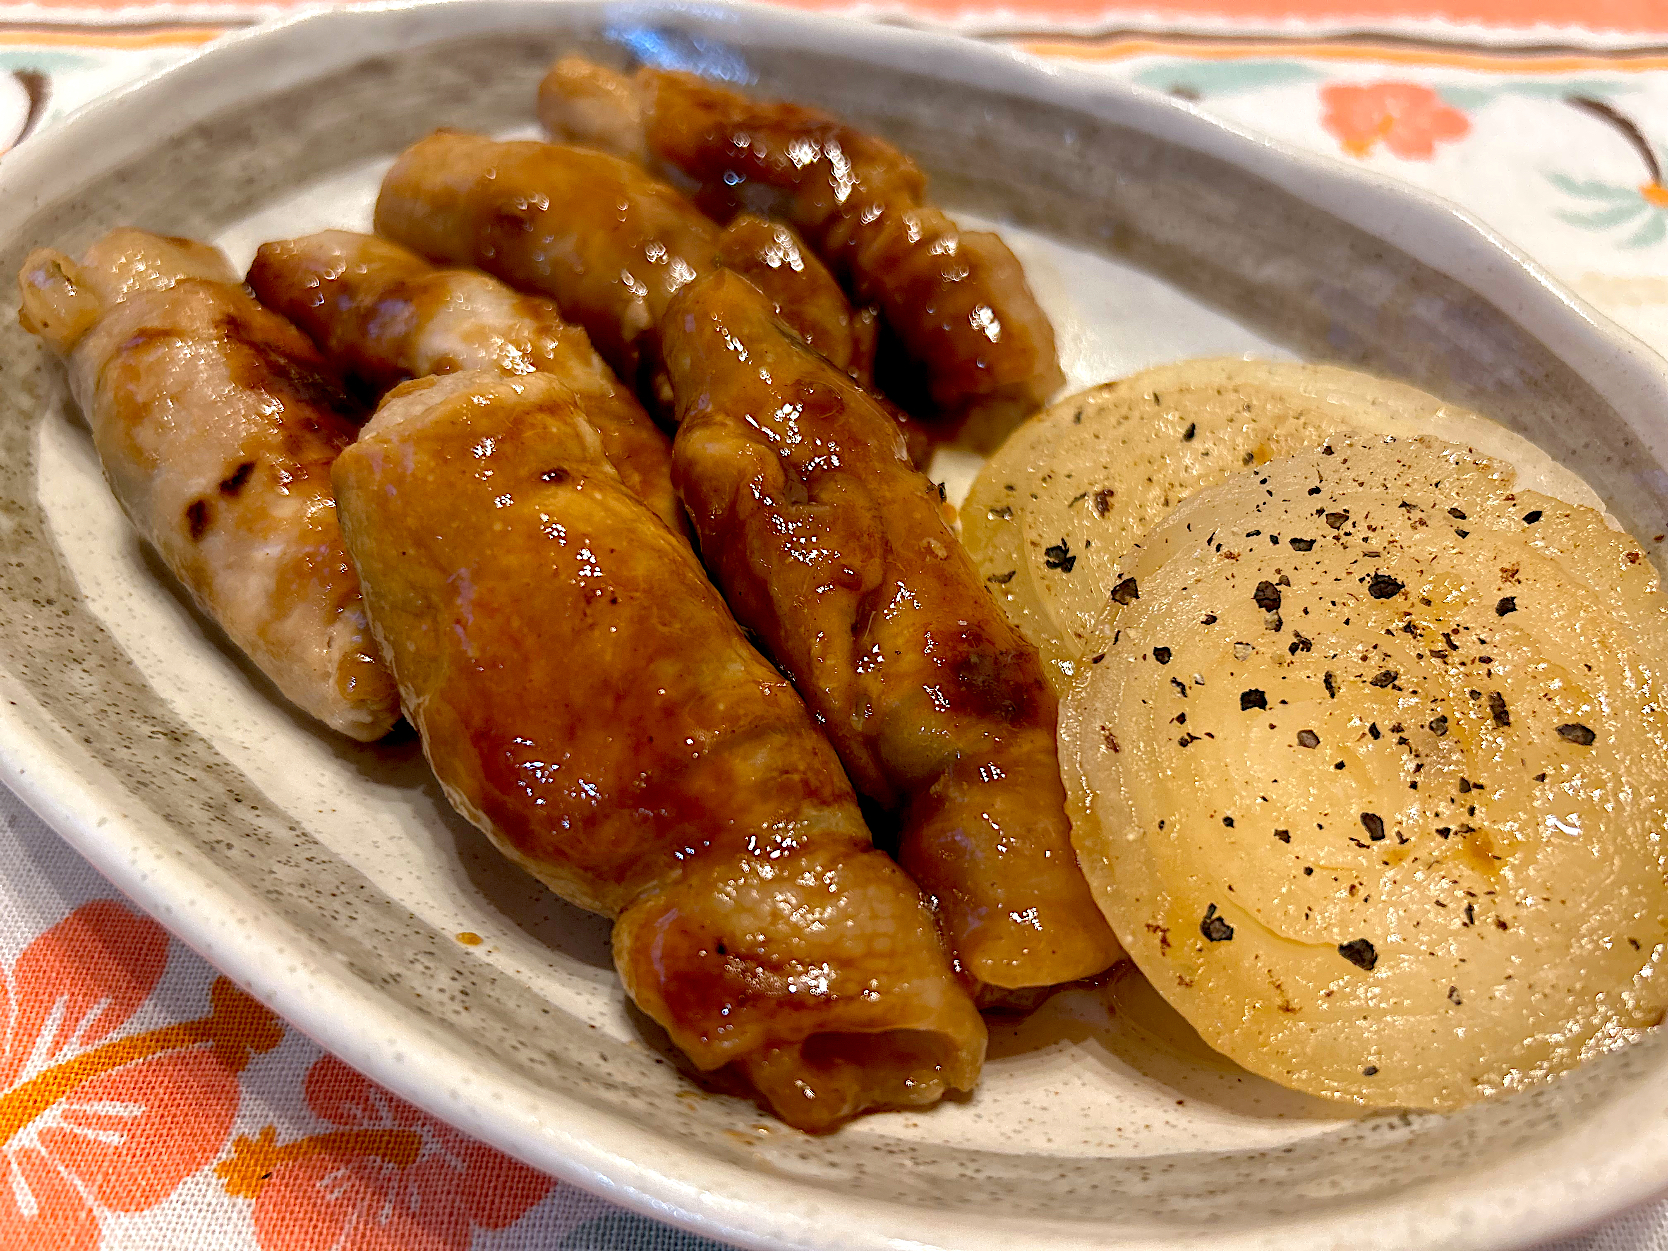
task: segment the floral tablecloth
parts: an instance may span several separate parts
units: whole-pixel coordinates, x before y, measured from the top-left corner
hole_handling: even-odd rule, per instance
[[[375,1086],[250,1000],[123,899],[7,792],[0,796],[0,1251],[546,1251],[689,1251],[715,1244],[622,1211],[473,1142]],[[1122,6],[1103,0],[800,0],[860,17],[951,26],[1185,98],[1239,125],[1425,186],[1465,205],[1594,304],[1661,351],[1668,345],[1668,0],[1173,0]],[[76,3],[0,4],[0,151],[126,80],[171,64],[225,31],[295,10],[291,4]],[[1629,1213],[1556,1251],[1668,1251],[1668,1202]]]

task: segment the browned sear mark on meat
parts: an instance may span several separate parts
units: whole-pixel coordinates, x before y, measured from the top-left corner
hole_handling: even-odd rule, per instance
[[[185,510],[184,514],[190,537],[193,541],[200,541],[211,521],[209,503],[205,498],[198,498],[190,503]]]
[[[256,467],[256,462],[251,460],[240,463],[236,469],[219,483],[219,490],[222,495],[234,499],[240,494]]]
[[[976,646],[957,659],[952,666],[956,680],[944,691],[953,708],[972,714],[990,717],[1015,725],[1024,723],[1038,714],[1041,693],[1032,675],[1034,663],[1024,652]]]
[[[297,359],[273,344],[257,330],[248,326],[235,314],[227,314],[221,322],[221,330],[232,350],[226,356],[234,381],[243,387],[264,392],[287,406],[296,404],[303,408],[319,408],[338,414],[357,425],[364,415],[339,383],[311,362]]]

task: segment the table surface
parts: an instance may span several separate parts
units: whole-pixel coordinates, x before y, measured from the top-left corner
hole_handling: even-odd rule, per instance
[[[206,1046],[181,1046],[172,1025],[208,1018],[217,974],[121,897],[14,797],[0,788],[0,1044],[0,1092],[52,1073],[60,1088],[52,1106],[15,1125],[0,1093],[0,1148],[11,1184],[0,1186],[0,1251],[468,1251],[698,1250],[718,1245],[620,1210],[471,1141],[379,1088],[253,1005],[242,1027],[251,1046],[240,1072],[205,1060]],[[1184,97],[1238,125],[1423,186],[1465,206],[1581,295],[1657,349],[1668,352],[1668,192],[1660,162],[1668,151],[1668,4],[1661,0],[1172,0],[1119,6],[1102,0],[801,0],[798,6],[951,27]],[[299,3],[40,3],[0,5],[0,153],[122,82],[171,64],[224,32],[302,8]],[[1593,1232],[1540,1251],[1668,1251],[1668,1201],[1625,1213]]]

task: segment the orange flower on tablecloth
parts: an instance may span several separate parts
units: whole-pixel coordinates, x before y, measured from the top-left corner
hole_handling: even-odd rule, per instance
[[[7,1025],[0,1065],[0,1247],[50,1251],[92,1251],[100,1241],[100,1212],[138,1212],[153,1206],[219,1153],[231,1129],[239,1100],[237,1076],[253,1051],[269,1050],[282,1038],[282,1027],[271,1014],[221,978],[210,989],[211,1012],[202,1019],[116,1036],[154,991],[166,964],[168,939],[161,927],[111,899],[90,901],[30,942],[0,987],[0,1013]]]
[[[253,1221],[263,1251],[467,1251],[476,1229],[501,1229],[517,1221],[551,1189],[551,1179],[462,1134],[385,1091],[333,1057],[325,1055],[310,1068],[303,1088],[308,1106],[333,1129],[281,1144],[270,1124],[255,1137],[238,1136],[232,1157],[215,1166],[228,1194],[255,1199]]]
[[[1358,158],[1365,157],[1381,142],[1396,156],[1411,160],[1431,160],[1438,142],[1457,140],[1468,133],[1471,125],[1464,113],[1444,103],[1434,89],[1414,83],[1380,82],[1366,85],[1328,84],[1319,92],[1325,109],[1321,124],[1338,139],[1346,152]]]

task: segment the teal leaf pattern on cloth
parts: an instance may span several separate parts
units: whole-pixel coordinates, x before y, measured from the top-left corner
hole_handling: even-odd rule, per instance
[[[1320,81],[1324,75],[1315,68],[1294,60],[1272,60],[1215,61],[1165,60],[1143,69],[1133,76],[1133,81],[1140,85],[1169,94],[1183,93],[1196,98],[1218,97],[1268,88]]]
[[[1635,84],[1615,78],[1554,78],[1549,80],[1507,81],[1480,85],[1451,83],[1435,86],[1444,102],[1463,111],[1474,112],[1491,102],[1510,97],[1559,101],[1571,93],[1603,99],[1631,93],[1637,89]]]
[[[1585,213],[1557,210],[1557,216],[1570,225],[1589,228],[1603,228],[1618,225],[1629,221],[1648,209],[1648,204],[1634,192],[1635,198],[1632,203],[1625,203],[1612,208]]]
[[[1614,201],[1629,200],[1638,196],[1637,189],[1627,186],[1592,180],[1578,180],[1556,172],[1549,172],[1546,176],[1552,184],[1568,194],[1585,199]]]
[[[1668,233],[1668,215],[1658,210],[1643,226],[1624,242],[1620,246],[1631,249],[1650,246],[1663,240]]]
[[[20,69],[33,69],[57,75],[66,75],[95,68],[99,64],[94,57],[78,53],[29,48],[0,50],[0,73]]]

